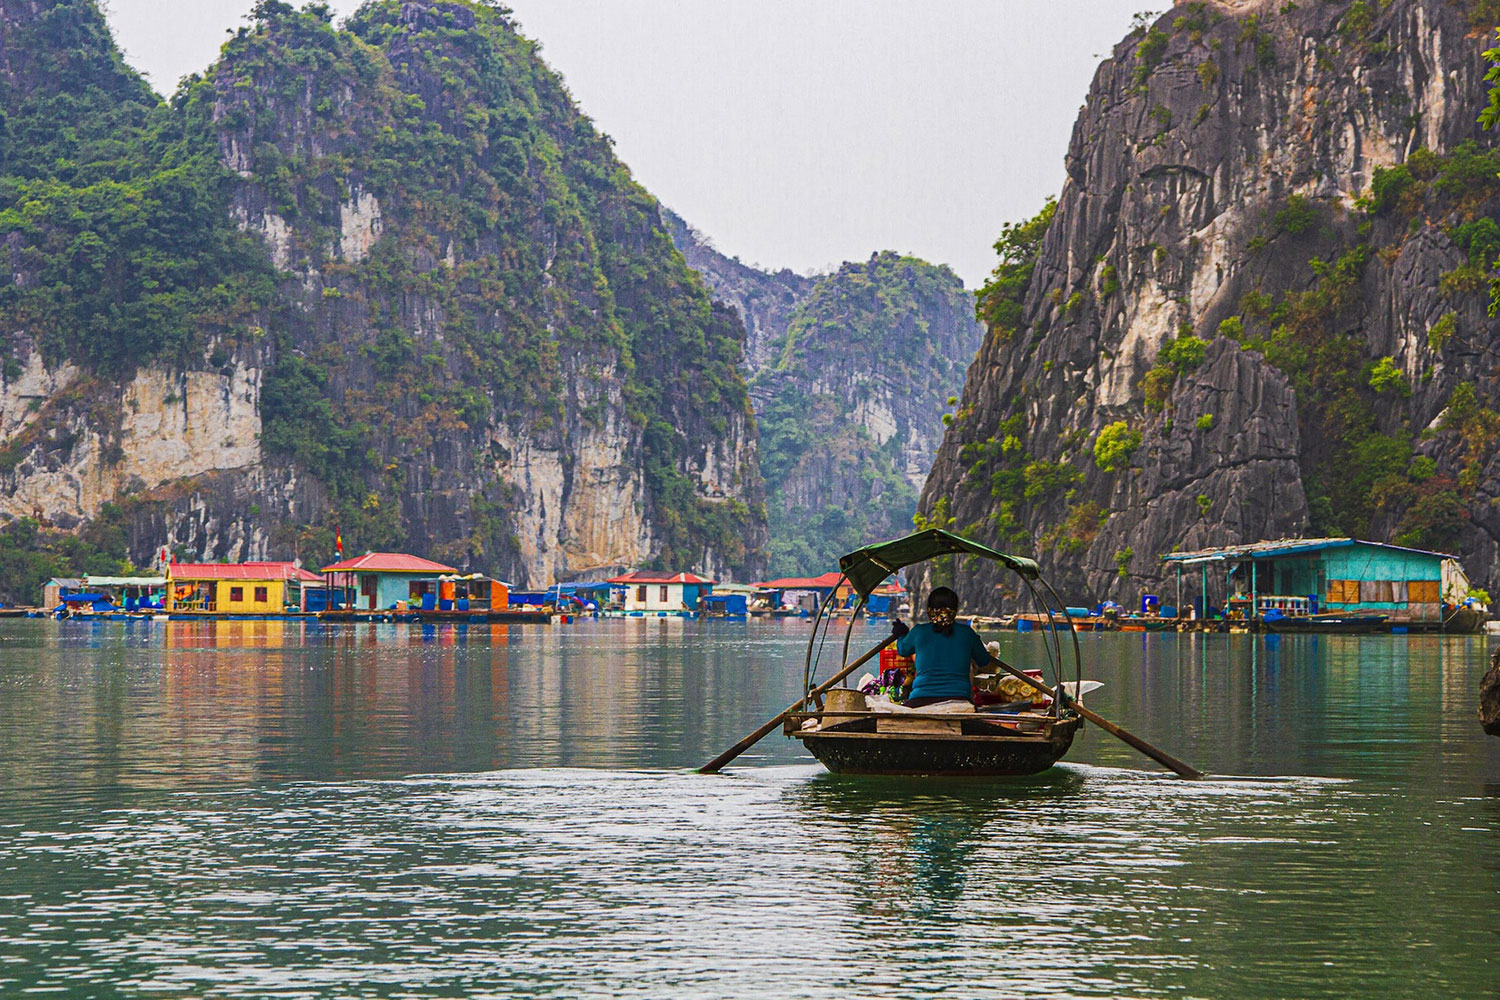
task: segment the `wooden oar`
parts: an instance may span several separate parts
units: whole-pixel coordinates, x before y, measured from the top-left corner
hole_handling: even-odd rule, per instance
[[[1150,744],[1083,706],[1075,700],[1065,696],[1065,705],[1072,707],[1083,717],[1149,757],[1164,765],[1184,778],[1199,779],[1205,777],[1204,773]],[[1043,683],[1002,661],[997,661],[1003,669],[1050,697],[1057,697],[1057,693]]]
[[[795,711],[813,697],[823,694],[895,641],[895,636],[890,636],[854,661],[830,679],[813,690],[810,695],[795,702],[782,712],[719,756],[699,769],[698,773],[713,774],[754,745],[780,725],[788,714]]]

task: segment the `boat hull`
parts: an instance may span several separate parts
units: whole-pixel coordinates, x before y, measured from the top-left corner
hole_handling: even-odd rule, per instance
[[[1292,617],[1262,621],[1262,626],[1266,631],[1276,633],[1313,634],[1374,634],[1390,632],[1390,623],[1386,615],[1328,615],[1324,616]]]
[[[1036,774],[1051,767],[1068,752],[1079,722],[1075,717],[1054,722],[1049,736],[1022,734],[1011,736],[950,735],[945,736],[896,733],[824,731],[795,734],[813,755],[832,773],[870,775],[1012,776]]]
[[[1480,634],[1484,632],[1488,615],[1469,607],[1458,607],[1439,620],[1417,620],[1411,621],[1392,618],[1389,623],[1393,630],[1400,628],[1411,634]]]

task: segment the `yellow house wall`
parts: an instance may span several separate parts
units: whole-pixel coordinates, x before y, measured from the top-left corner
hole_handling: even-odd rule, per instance
[[[231,580],[221,579],[209,582],[216,584],[216,598],[212,610],[219,613],[281,613],[284,609],[285,580]],[[267,589],[267,600],[255,601],[255,590],[259,586]],[[173,578],[173,586],[182,586],[199,582],[184,578]],[[242,588],[242,600],[233,602],[230,598],[232,588]]]

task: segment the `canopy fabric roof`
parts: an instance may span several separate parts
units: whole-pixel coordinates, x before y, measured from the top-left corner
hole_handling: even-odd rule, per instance
[[[861,597],[865,598],[889,576],[904,567],[946,554],[966,554],[979,556],[999,562],[1026,578],[1033,579],[1039,577],[1039,568],[1034,560],[1002,553],[953,533],[939,529],[927,529],[895,540],[859,549],[840,558],[839,565]]]
[[[146,577],[102,576],[88,575],[83,578],[84,584],[88,586],[131,586],[154,587],[164,586],[168,582],[165,577]]]
[[[347,572],[429,574],[452,574],[458,572],[456,568],[405,553],[371,552],[358,557],[347,559],[322,568],[322,572]]]
[[[714,593],[720,595],[732,595],[736,594],[748,596],[753,595],[756,591],[756,587],[748,584],[720,583],[716,583]]]
[[[1331,537],[1304,539],[1284,539],[1185,552],[1168,553],[1161,557],[1163,561],[1190,564],[1246,559],[1274,558],[1323,551],[1329,549],[1358,545],[1443,558],[1454,558],[1447,554],[1348,537]]]

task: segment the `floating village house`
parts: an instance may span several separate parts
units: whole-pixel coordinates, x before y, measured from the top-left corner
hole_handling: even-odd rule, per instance
[[[79,578],[61,578],[55,577],[50,579],[44,584],[41,607],[48,608],[54,608],[62,602],[64,597],[82,592],[83,588],[83,580]]]
[[[235,564],[205,564],[171,563],[168,568],[167,607],[168,611],[197,611],[224,614],[278,614],[289,610],[300,611],[305,607],[305,591],[322,587],[323,578],[290,562],[248,562]]]
[[[67,602],[91,603],[95,611],[119,610],[134,611],[162,606],[167,579],[159,576],[106,576],[90,574],[83,576],[83,591],[64,598]]]
[[[1204,614],[1206,594],[1208,606],[1239,607],[1252,616],[1272,609],[1291,614],[1329,612],[1377,612],[1389,615],[1392,620],[1429,621],[1442,619],[1442,601],[1457,604],[1466,597],[1470,583],[1456,559],[1451,555],[1350,538],[1287,539],[1164,555],[1163,560],[1176,566],[1178,601],[1181,606],[1184,582],[1198,593],[1195,602],[1200,615]]]
[[[624,587],[624,607],[626,611],[667,611],[698,610],[700,599],[712,593],[714,582],[691,573],[671,573],[641,570],[610,579],[608,583]]]
[[[400,606],[433,610],[438,609],[440,599],[451,602],[446,610],[452,610],[458,571],[453,567],[404,553],[372,552],[323,567],[323,573],[328,577],[331,589],[343,593],[343,606],[366,610],[391,610]],[[443,586],[450,596],[439,598],[441,577],[448,577]]]
[[[535,603],[546,604],[548,596],[559,609],[597,610],[613,605],[623,606],[625,586],[613,584],[607,581],[573,581],[558,584],[545,593]]]
[[[784,578],[755,584],[756,591],[766,595],[772,607],[787,607],[816,612],[829,595],[837,591],[837,604],[844,605],[853,593],[853,587],[837,571],[831,571],[815,577],[807,578]]]
[[[435,604],[430,593],[424,593],[421,599],[423,610],[494,611],[503,611],[509,608],[509,584],[478,573],[439,576]]]
[[[729,617],[746,616],[749,612],[750,604],[756,593],[756,589],[753,585],[728,583],[724,584],[715,583],[712,593],[704,598],[703,609],[705,613],[716,616]]]
[[[883,615],[896,616],[900,614],[905,603],[906,595],[904,588],[900,583],[892,581],[875,588],[869,596],[866,607],[869,614],[876,615]]]

